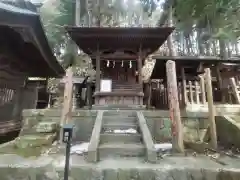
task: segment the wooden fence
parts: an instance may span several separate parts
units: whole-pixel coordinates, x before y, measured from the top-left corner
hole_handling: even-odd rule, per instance
[[[184,108],[186,104],[206,104],[207,102],[206,92],[204,78],[200,76],[199,80],[194,81],[178,82],[178,95],[180,106],[180,108]],[[216,83],[212,82],[213,89],[213,97],[214,103],[231,104],[240,104],[240,83],[239,79],[235,78],[230,78],[229,80],[229,84],[226,89],[221,90],[218,88]],[[168,109],[168,97],[167,84],[158,82],[160,84],[153,86],[152,91],[151,105],[155,107],[157,109]],[[224,96],[224,100],[223,102],[223,98]]]
[[[25,84],[26,74],[22,73],[19,68],[20,66],[13,60],[15,60],[13,56],[7,55],[2,55],[1,53],[0,60],[0,135],[10,132],[17,131],[21,129],[21,125],[22,121],[21,122],[22,102],[24,101],[23,96],[23,88]]]

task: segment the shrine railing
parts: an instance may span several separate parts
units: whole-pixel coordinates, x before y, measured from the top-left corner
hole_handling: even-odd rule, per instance
[[[180,109],[185,107],[185,105],[194,104],[201,104],[206,105],[207,103],[207,97],[206,92],[205,83],[203,78],[200,78],[200,80],[192,81],[186,81],[186,84],[181,83],[183,82],[178,82],[178,95],[180,105]],[[239,104],[240,100],[240,81],[235,77],[236,78],[231,78],[230,77],[228,86],[222,90],[221,90],[217,87],[216,83],[212,82],[213,99],[214,103],[219,104]],[[152,94],[151,105],[158,109],[168,109],[168,97],[167,84],[165,83],[160,83],[152,89]]]

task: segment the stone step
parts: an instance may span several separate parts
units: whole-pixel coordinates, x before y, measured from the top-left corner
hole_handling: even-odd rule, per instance
[[[112,133],[103,133],[105,134],[101,134],[100,138],[100,142],[101,144],[104,143],[108,143],[112,142],[112,143],[116,142],[115,143],[119,142],[126,143],[139,143],[141,142],[141,138],[142,138],[141,134],[137,133],[138,134],[120,134],[114,133],[116,134]]]
[[[137,123],[137,118],[135,117],[129,117],[115,116],[103,116],[103,123],[119,122],[122,123],[120,122],[125,122],[123,123],[128,122],[133,123]]]
[[[146,108],[146,106],[144,105],[125,105],[113,104],[109,104],[107,105],[93,105],[92,108],[94,110],[110,110],[114,111],[121,110],[125,111],[129,110],[133,111],[131,110],[145,110]],[[90,107],[86,107],[83,109],[87,109]]]
[[[112,110],[110,111],[105,111],[103,114],[103,116],[115,116],[115,115],[127,117],[136,117],[136,112],[134,111],[123,111],[125,110],[121,111]],[[117,105],[115,107],[120,107],[118,108],[123,107],[125,106],[117,106]],[[113,108],[114,106],[115,105],[112,106]]]
[[[139,131],[139,126],[137,124],[127,123],[110,123],[106,124],[103,124],[102,128],[102,132],[110,131],[119,130],[135,129],[138,133]]]
[[[103,143],[105,144],[100,144],[98,148],[100,157],[100,159],[108,157],[124,157],[129,156],[134,157],[139,156],[143,156],[145,152],[145,148],[143,144],[139,143]]]

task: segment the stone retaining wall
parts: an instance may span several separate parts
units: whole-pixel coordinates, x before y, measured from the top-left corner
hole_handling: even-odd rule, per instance
[[[171,141],[171,122],[169,118],[169,113],[166,111],[142,111],[145,118],[150,131],[155,143],[163,142],[167,142]],[[74,141],[89,141],[91,136],[96,117],[98,111],[94,110],[77,110],[72,113],[72,120],[75,125],[75,128],[73,138]],[[207,129],[207,113],[184,113],[183,111],[182,116],[184,127],[185,139],[192,142],[201,140],[203,135],[202,134],[206,133]],[[46,109],[44,110],[24,110],[23,115],[25,124],[23,129],[31,129],[26,124],[36,125],[37,122],[46,121],[51,122],[55,122],[60,123],[61,111],[56,109]]]
[[[143,113],[147,122],[150,131],[155,142],[155,143],[166,142],[170,142],[172,138],[171,135],[171,122],[169,117],[169,113],[166,111],[144,111]],[[204,139],[207,131],[208,125],[207,113],[196,113],[188,112],[190,113],[182,112],[181,115],[182,115],[182,119],[184,131],[184,140],[187,142],[194,142],[203,140]]]
[[[72,113],[72,122],[69,122],[75,124],[75,127],[73,137],[73,141],[89,141],[91,136],[92,131],[95,121],[97,113],[97,111],[85,110],[77,110]],[[26,131],[29,131],[33,128],[30,128],[40,122],[54,122],[58,124],[59,126],[61,119],[61,110],[55,109],[45,109],[43,110],[24,110],[23,113],[24,126],[23,127],[24,131],[22,133]]]

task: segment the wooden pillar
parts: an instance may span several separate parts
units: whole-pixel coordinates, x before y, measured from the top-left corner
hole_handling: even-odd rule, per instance
[[[220,67],[219,63],[215,68],[217,81],[218,83],[218,88],[220,92],[221,100],[222,103],[225,103],[226,100],[225,95],[223,88],[223,83],[221,74],[220,69],[219,65]]]
[[[142,62],[142,50],[140,45],[139,51],[138,62],[137,61],[138,69],[138,81],[142,89],[143,86],[142,77],[142,65],[143,67]]]
[[[217,149],[217,135],[216,130],[215,115],[215,111],[213,101],[212,83],[211,72],[210,68],[206,68],[205,71],[206,89],[207,93],[208,109],[209,121],[210,129],[211,147],[215,149]]]
[[[151,105],[152,89],[152,86],[151,81],[147,83],[148,94],[147,101],[147,108],[150,109]]]
[[[100,54],[98,49],[98,52],[96,54],[96,92],[99,92],[100,90]]]
[[[200,83],[201,95],[202,93],[201,98],[201,102],[204,104],[206,104],[206,97],[205,86],[204,77],[202,76],[200,76]]]
[[[198,81],[195,81],[195,92],[196,100],[196,104],[200,104],[199,91],[199,85]]]
[[[189,81],[189,87],[190,99],[190,103],[193,104],[194,102],[193,96],[193,92],[192,81]]]
[[[89,109],[92,109],[92,83],[91,82],[87,82],[87,104]]]
[[[184,67],[181,68],[182,83],[182,90],[183,94],[182,92],[183,96],[184,104],[185,106],[188,102],[187,90],[186,79]]]
[[[48,106],[46,107],[51,108],[52,96],[52,95],[53,94],[49,93],[48,102]]]
[[[34,88],[35,97],[34,102],[34,109],[37,109],[38,100],[39,96],[39,83],[37,82],[36,86]]]
[[[172,122],[172,137],[173,149],[178,152],[182,152],[184,151],[183,136],[183,128],[181,120],[180,110],[178,97],[177,80],[176,75],[176,71],[175,62],[170,60],[168,60],[166,64],[167,76],[168,94],[169,102],[170,118]]]
[[[61,119],[61,126],[60,139],[59,139],[61,144],[63,138],[62,136],[63,134],[62,130],[63,131],[62,127],[65,126],[63,125],[69,122],[71,118],[72,108],[72,103],[73,97],[72,99],[73,91],[73,74],[72,67],[69,67],[66,72],[66,79],[64,93],[64,99],[62,112]]]

